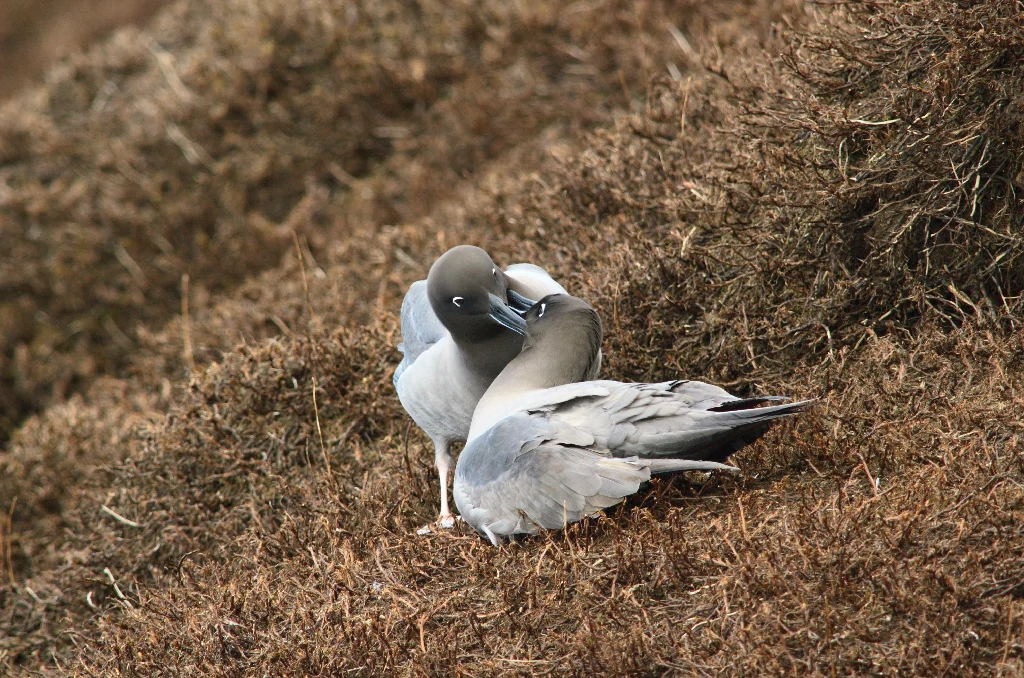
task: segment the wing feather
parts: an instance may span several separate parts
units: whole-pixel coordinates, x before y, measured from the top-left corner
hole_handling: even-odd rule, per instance
[[[736,398],[718,387],[700,382],[667,382],[655,384],[628,384],[606,381],[580,383],[546,390],[533,395],[531,412],[553,423],[585,431],[593,440],[588,445],[617,457],[668,457],[679,459],[721,461],[763,435],[776,420],[798,413],[811,405],[812,401],[761,406],[783,399],[771,396],[743,399]]]
[[[641,459],[615,459],[600,451],[566,443],[558,438],[559,426],[525,413],[518,413],[501,421],[484,434],[472,440],[462,452],[456,469],[454,493],[456,503],[464,519],[483,534],[505,536],[515,533],[533,533],[540,529],[558,529],[615,504],[637,491],[641,483],[650,479],[650,472]]]
[[[412,284],[403,301],[401,312],[401,321],[402,341],[397,348],[404,356],[392,379],[396,386],[401,375],[423,352],[448,335],[447,331],[432,309],[427,294],[427,284],[425,279]]]

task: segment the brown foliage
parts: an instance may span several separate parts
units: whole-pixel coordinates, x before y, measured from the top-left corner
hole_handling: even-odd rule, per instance
[[[6,0],[0,7],[0,60],[5,66],[0,72],[0,99],[5,98],[35,80],[56,60],[81,49],[97,38],[125,24],[143,22],[164,4],[166,0]]]
[[[142,33],[126,31],[86,55],[74,55],[50,75],[47,88],[5,104],[0,115],[0,441],[29,412],[84,388],[99,374],[124,375],[144,336],[181,310],[182,276],[188,273],[200,311],[211,295],[227,294],[249,276],[277,265],[296,231],[308,242],[311,257],[351,231],[417,218],[463,177],[527,139],[559,136],[607,120],[613,107],[626,105],[622,84],[641,82],[651,62],[632,36],[644,28],[652,48],[672,42],[663,25],[684,22],[686,8],[653,3],[640,13],[627,1],[561,14],[543,6],[510,8],[503,3],[317,2],[303,9],[279,0],[234,0],[224,3],[187,2],[174,5]]]
[[[1021,450],[1024,362],[1020,324],[1022,214],[1015,194],[1022,134],[1014,96],[1024,89],[1024,25],[997,0],[955,9],[936,0],[823,7],[806,22],[793,11],[764,54],[709,28],[702,66],[678,81],[654,77],[641,109],[585,139],[582,151],[541,166],[510,153],[458,187],[458,202],[437,200],[404,226],[355,228],[310,256],[290,257],[198,314],[202,344],[222,347],[273,319],[281,334],[219,355],[182,390],[168,418],[126,431],[116,413],[151,411],[181,344],[177,325],[147,333],[136,370],[152,372],[122,392],[135,406],[103,407],[116,382],[101,382],[83,399],[30,420],[13,440],[0,488],[19,498],[15,583],[0,592],[7,662],[42,669],[53,655],[64,672],[128,675],[498,674],[619,675],[687,674],[1017,675],[1024,669],[1024,466]],[[397,308],[402,290],[445,245],[466,239],[485,246],[503,263],[524,258],[543,264],[596,304],[605,320],[609,377],[642,380],[682,375],[728,384],[735,390],[819,396],[822,405],[738,456],[738,477],[688,475],[661,482],[601,518],[497,549],[464,530],[421,537],[414,532],[435,514],[434,478],[424,437],[410,427],[390,387]],[[101,442],[123,446],[128,458],[88,473],[62,469],[67,491],[44,506],[46,450],[58,443],[94,462],[116,458]],[[85,437],[69,433],[86,416]]]

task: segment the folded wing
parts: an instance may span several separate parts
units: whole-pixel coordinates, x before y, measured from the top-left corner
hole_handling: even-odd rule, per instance
[[[728,466],[712,462],[681,460],[647,460],[637,457],[615,458],[605,451],[587,446],[588,436],[571,426],[519,413],[506,418],[468,444],[460,457],[455,474],[454,497],[463,519],[497,545],[500,537],[546,529],[559,529],[617,503],[637,491],[642,483],[650,479],[654,463],[657,472],[692,470],[734,470]]]
[[[421,280],[412,284],[403,301],[401,312],[401,328],[403,341],[399,344],[398,349],[404,356],[393,377],[393,382],[396,386],[401,375],[422,353],[446,336],[448,332],[432,309],[427,294],[427,281]]]
[[[810,401],[761,406],[785,399],[772,396],[744,399],[736,398],[717,386],[695,381],[676,381],[653,384],[626,384],[599,380],[550,389],[552,397],[545,403],[533,401],[527,411],[555,423],[587,432],[593,439],[592,446],[606,450],[616,457],[642,457],[721,461],[761,437],[776,420],[798,413],[814,403]],[[607,391],[607,395],[595,395],[598,386]]]

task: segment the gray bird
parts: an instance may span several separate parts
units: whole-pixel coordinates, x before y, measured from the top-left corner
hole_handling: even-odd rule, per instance
[[[462,245],[450,249],[433,264],[426,280],[413,283],[403,302],[401,314],[402,344],[397,348],[405,354],[392,379],[403,407],[433,441],[441,491],[440,526],[451,527],[454,523],[448,505],[448,472],[452,465],[451,447],[453,443],[465,441],[476,405],[495,377],[521,351],[523,340],[518,328],[524,321],[515,311],[523,313],[534,304],[533,300],[554,293],[564,294],[565,290],[541,268],[530,264],[514,264],[504,271],[499,270],[485,251],[477,247]]]
[[[692,381],[673,381],[649,384],[608,381],[583,381],[597,355],[602,339],[601,320],[585,301],[563,294],[542,298],[517,326],[526,336],[521,354],[495,379],[476,407],[467,444],[456,466],[453,495],[463,519],[496,545],[502,537],[545,529],[558,529],[624,500],[654,475],[689,470],[738,470],[720,462],[762,436],[776,419],[798,413],[811,405],[812,401],[762,406],[788,398],[769,396],[740,399],[713,385]]]

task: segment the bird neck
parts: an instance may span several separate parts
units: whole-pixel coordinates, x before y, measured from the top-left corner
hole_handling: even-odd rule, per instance
[[[484,380],[488,386],[520,352],[523,344],[521,336],[509,330],[504,330],[487,339],[470,342],[461,340],[453,336],[453,340],[458,356],[459,362],[467,366],[473,374]]]
[[[492,384],[489,393],[500,395],[551,388],[562,385],[587,380],[593,372],[592,367],[596,356],[591,350],[578,350],[579,345],[573,342],[544,342],[548,345],[537,346],[528,339],[519,355],[499,374]]]

